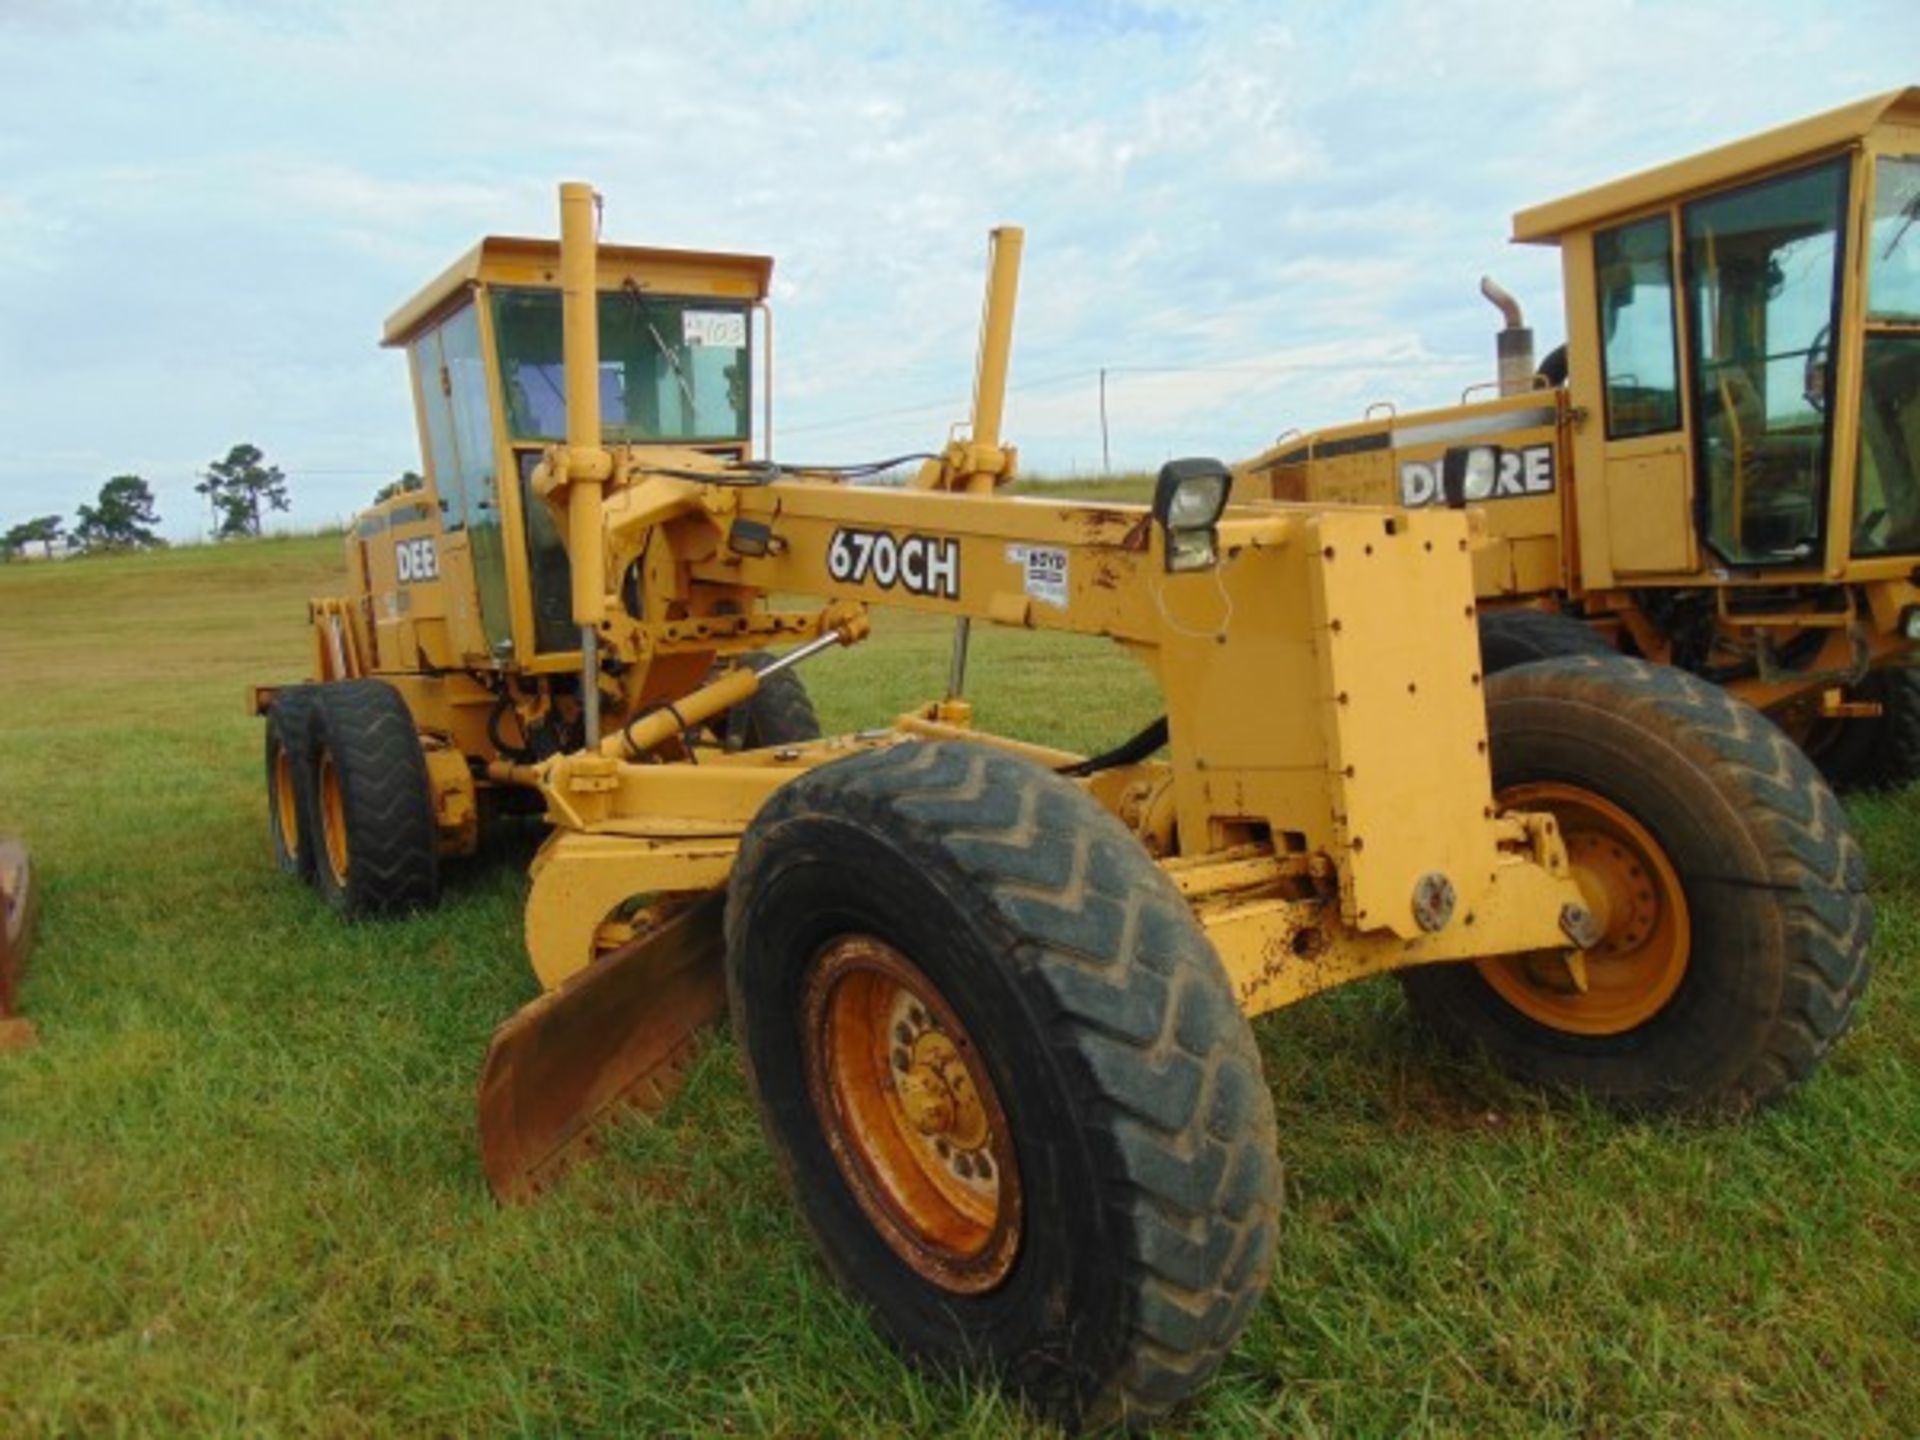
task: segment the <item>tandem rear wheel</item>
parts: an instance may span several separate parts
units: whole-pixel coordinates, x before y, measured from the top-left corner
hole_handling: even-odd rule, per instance
[[[277,866],[282,872],[306,880],[313,874],[311,774],[309,735],[316,686],[287,686],[277,693],[267,713],[265,733],[265,773],[270,846]]]
[[[1217,958],[1178,893],[1123,826],[1074,785],[1013,756],[965,743],[914,742],[819,767],[777,791],[747,830],[729,887],[726,932],[730,1004],[763,1124],[791,1195],[831,1268],[906,1355],[936,1365],[984,1366],[1044,1411],[1070,1425],[1145,1424],[1197,1388],[1218,1365],[1265,1289],[1281,1196],[1273,1110],[1251,1034]]]
[[[1487,689],[1493,780],[1503,806],[1555,814],[1576,879],[1606,932],[1593,948],[1414,968],[1401,979],[1416,1014],[1454,1048],[1483,1051],[1514,1076],[1635,1110],[1738,1114],[1776,1100],[1808,1076],[1847,1027],[1868,977],[1866,950],[1872,927],[1863,856],[1834,794],[1800,749],[1769,721],[1722,690],[1680,671],[1625,659],[1582,656],[1531,664],[1489,678]]]
[[[439,894],[437,836],[425,758],[411,713],[397,691],[379,680],[350,680],[309,687],[306,765],[311,876],[317,891],[338,914],[353,919],[399,914],[433,907]]]

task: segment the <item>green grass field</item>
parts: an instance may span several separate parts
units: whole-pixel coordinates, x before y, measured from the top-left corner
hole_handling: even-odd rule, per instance
[[[42,941],[25,994],[43,1043],[0,1061],[0,1433],[1002,1435],[1036,1428],[991,1390],[904,1369],[828,1281],[778,1187],[728,1040],[711,1046],[682,1099],[657,1123],[632,1125],[537,1208],[502,1211],[487,1198],[474,1149],[473,1085],[491,1028],[536,992],[518,937],[529,833],[454,871],[442,910],[398,923],[344,928],[270,866],[263,814],[259,723],[243,712],[244,685],[302,673],[304,598],[337,585],[339,544],[324,537],[0,569],[0,825],[31,837],[46,888]],[[1920,851],[1914,801],[1890,796],[1854,806],[1875,870],[1880,922],[1876,977],[1857,1028],[1814,1082],[1783,1107],[1739,1128],[1622,1122],[1442,1060],[1410,1026],[1392,982],[1358,985],[1258,1022],[1292,1192],[1270,1295],[1220,1377],[1174,1428],[1195,1434],[1867,1436],[1920,1434]],[[1112,743],[1152,715],[1152,688],[1117,653],[1058,638],[981,633],[972,677],[982,724],[1083,747]],[[808,667],[827,725],[874,724],[941,685],[945,629],[884,616],[871,643]]]

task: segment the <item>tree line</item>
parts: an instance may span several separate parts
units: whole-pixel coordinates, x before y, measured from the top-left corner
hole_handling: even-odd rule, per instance
[[[49,558],[57,546],[89,552],[150,548],[166,544],[155,531],[160,522],[151,486],[139,475],[122,474],[105,481],[94,504],[80,504],[70,529],[63,515],[38,516],[0,531],[0,558],[12,560],[39,546]],[[260,448],[245,442],[232,446],[224,459],[211,461],[194,489],[208,500],[218,540],[260,535],[265,514],[286,510],[290,507],[286,478],[279,467],[269,464]]]

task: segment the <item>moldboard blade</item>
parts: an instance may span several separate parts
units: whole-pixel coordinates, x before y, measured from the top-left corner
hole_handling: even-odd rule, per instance
[[[655,1113],[678,1091],[698,1045],[700,1031],[725,1013],[722,920],[724,892],[717,892],[630,944],[609,954],[521,1009],[494,1033],[478,1090],[481,1158],[492,1190],[502,1202],[532,1199],[590,1144],[597,1129],[629,1108]]]

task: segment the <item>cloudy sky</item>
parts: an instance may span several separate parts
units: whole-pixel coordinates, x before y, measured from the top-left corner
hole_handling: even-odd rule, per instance
[[[1096,373],[1107,367],[1114,464],[1145,468],[1175,453],[1249,454],[1283,429],[1349,419],[1375,398],[1442,404],[1491,371],[1493,315],[1473,287],[1490,270],[1527,301],[1543,350],[1563,334],[1554,255],[1504,243],[1512,211],[1633,169],[1920,78],[1920,4],[1737,0],[1341,4],[947,0],[942,3],[407,3],[285,5],[182,0],[0,0],[0,524],[75,507],[111,475],[132,470],[153,482],[172,536],[202,526],[195,473],[237,440],[256,442],[291,476],[297,524],[334,521],[418,458],[400,355],[376,347],[384,316],[484,232],[552,233],[557,179],[588,178],[606,194],[608,239],[773,253],[779,326],[777,426],[785,459],[856,460],[936,444],[965,410],[987,228],[1011,220],[1029,232],[1007,428],[1030,471],[1090,472],[1102,461]]]

